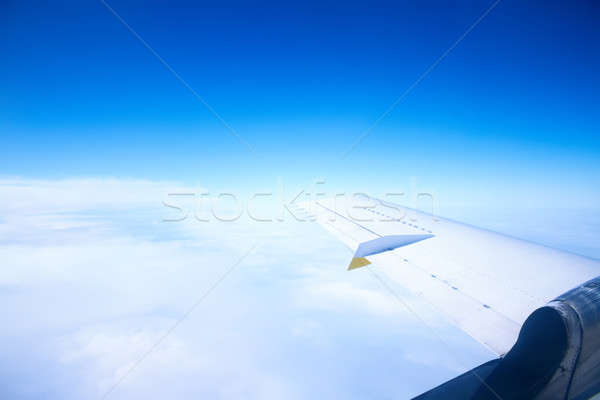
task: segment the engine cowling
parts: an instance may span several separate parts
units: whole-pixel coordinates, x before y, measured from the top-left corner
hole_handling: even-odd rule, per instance
[[[516,343],[506,355],[498,359],[486,363],[418,397],[418,399],[465,398],[481,400],[494,399],[517,399],[572,400],[587,399],[600,392],[600,276],[589,281],[565,293],[546,305],[534,311],[527,319],[521,329]]]
[[[587,399],[600,391],[600,276],[560,296],[545,307],[551,310],[562,320],[564,333],[567,337],[566,350],[559,368],[543,390],[539,393],[538,398]],[[564,391],[564,397],[553,397],[552,393]]]

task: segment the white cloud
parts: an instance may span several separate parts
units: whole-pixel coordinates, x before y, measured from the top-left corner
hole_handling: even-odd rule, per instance
[[[401,308],[387,293],[373,288],[369,289],[362,287],[358,287],[349,282],[328,282],[309,285],[299,296],[299,301],[305,303],[309,306],[331,310],[338,310],[342,308],[349,311],[366,312],[377,315],[386,316],[397,316],[401,314],[405,314]],[[363,277],[370,279],[367,275],[363,275]]]
[[[16,211],[23,211],[28,213],[51,212],[68,212],[102,208],[118,208],[157,204],[161,202],[169,192],[192,192],[196,189],[169,182],[156,182],[144,180],[105,178],[93,178],[91,179],[68,179],[51,181],[22,179],[0,179],[0,205],[5,213]]]
[[[162,195],[179,185],[159,182],[88,179],[54,181],[4,180],[0,185],[0,200],[5,211],[0,219],[0,311],[5,318],[0,349],[5,354],[21,349],[0,363],[0,374],[14,370],[13,364],[29,365],[4,390],[8,396],[27,398],[98,398],[191,307],[254,243],[258,248],[247,257],[109,397],[117,399],[156,398],[231,398],[266,399],[319,397],[360,398],[366,384],[355,375],[365,375],[363,364],[375,356],[371,343],[381,347],[381,369],[396,370],[415,366],[415,359],[387,356],[402,343],[419,342],[418,327],[400,306],[366,274],[345,272],[349,252],[313,223],[252,223],[244,219],[235,223],[201,223],[191,219],[178,223],[163,223]],[[368,386],[399,398],[415,393],[415,389],[370,373]],[[434,372],[427,382],[436,382]]]

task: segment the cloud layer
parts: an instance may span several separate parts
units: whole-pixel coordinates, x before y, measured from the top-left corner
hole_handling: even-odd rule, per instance
[[[4,211],[0,232],[0,311],[5,318],[1,342],[0,397],[62,399],[99,398],[122,399],[182,398],[250,399],[317,398],[405,398],[419,393],[483,361],[490,355],[465,335],[443,322],[424,327],[366,273],[346,273],[349,251],[314,223],[294,221],[263,223],[241,220],[234,223],[200,222],[192,218],[178,223],[162,222],[167,211],[160,202],[176,185],[161,182],[98,180],[6,181],[0,183]],[[253,251],[202,301],[203,295],[252,247]],[[426,319],[440,321],[425,306],[414,303]],[[431,327],[447,338],[447,343],[440,343]],[[179,325],[155,348],[157,341],[175,325]],[[136,362],[153,348],[141,363]],[[404,292],[407,301],[416,302]]]

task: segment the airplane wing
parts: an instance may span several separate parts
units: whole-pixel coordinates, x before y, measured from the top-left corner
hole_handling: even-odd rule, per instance
[[[404,287],[431,305],[457,326],[499,356],[497,361],[503,368],[487,365],[484,369],[498,380],[498,370],[506,369],[507,359],[513,359],[517,348],[522,348],[523,325],[535,315],[535,320],[540,314],[535,310],[544,309],[574,289],[579,289],[578,296],[588,282],[600,275],[600,263],[594,260],[424,213],[381,200],[365,197],[359,200],[336,197],[303,204],[303,209],[355,253],[348,266],[349,271],[371,265],[388,280]],[[591,300],[586,297],[587,303],[571,306],[579,320],[576,325],[568,326],[570,335],[574,335],[575,326],[584,327],[583,309],[593,313],[600,319],[600,294]],[[504,393],[503,399],[512,398],[506,388],[496,382],[497,390],[491,389],[480,375],[472,384],[472,397],[486,398],[483,390],[476,386],[483,386],[489,398],[497,398],[500,392]],[[539,379],[535,382],[538,398],[547,398],[542,389],[560,378],[572,386],[577,365],[574,363],[570,377],[554,375],[541,379],[548,381],[541,385]],[[575,345],[576,337],[568,337],[563,347],[554,349],[563,356]],[[538,325],[551,324],[553,317],[546,317],[534,326],[539,332]],[[448,398],[451,380],[445,387],[442,398]],[[462,376],[462,384],[452,383],[456,389],[467,386]],[[600,371],[600,354],[594,350],[594,354]],[[570,312],[562,310],[562,318],[568,318]],[[598,384],[598,373],[592,378],[594,385]],[[573,394],[578,388],[563,389]],[[590,311],[589,301],[597,308]],[[579,354],[584,346],[584,342],[579,344]],[[539,349],[547,353],[549,349]]]

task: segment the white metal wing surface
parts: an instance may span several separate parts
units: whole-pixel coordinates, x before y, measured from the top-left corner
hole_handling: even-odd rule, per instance
[[[522,324],[531,313],[563,293],[599,275],[600,265],[597,261],[431,215],[372,198],[362,201],[360,208],[339,197],[302,204],[303,208],[328,230],[356,252],[349,269],[353,269],[371,263],[390,280],[401,285],[424,299],[447,317],[461,329],[499,355],[505,355],[516,341]]]

